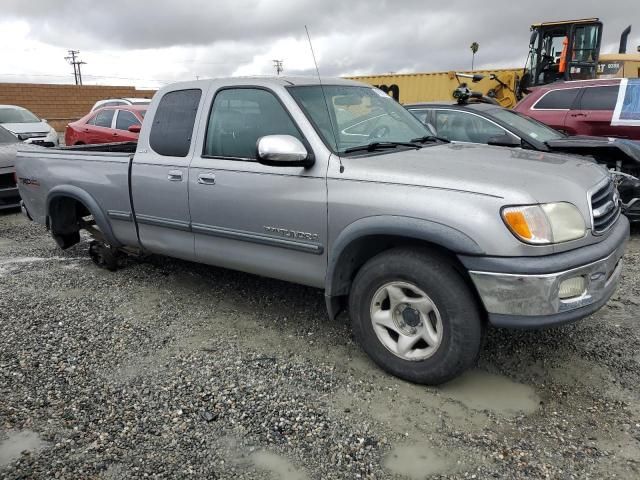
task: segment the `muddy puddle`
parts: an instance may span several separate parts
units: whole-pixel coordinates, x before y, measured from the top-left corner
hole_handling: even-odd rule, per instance
[[[421,480],[431,476],[455,472],[462,467],[450,453],[437,449],[426,443],[418,444],[402,444],[397,446],[386,455],[383,464],[384,468],[392,474],[401,475],[413,480]]]
[[[297,468],[286,458],[276,454],[266,451],[259,451],[251,454],[250,459],[256,469],[270,473],[273,480],[306,480],[309,478],[305,472]]]
[[[0,467],[7,465],[20,458],[23,451],[34,453],[46,447],[46,443],[42,441],[39,435],[35,432],[27,430],[17,432],[8,432],[3,435],[8,437],[0,442]]]
[[[540,404],[540,399],[533,387],[513,381],[504,376],[493,374],[476,369],[467,372],[450,382],[440,387],[439,390],[442,395],[463,404],[469,408],[476,410],[487,410],[503,416],[511,416],[523,413],[530,414],[537,410]]]

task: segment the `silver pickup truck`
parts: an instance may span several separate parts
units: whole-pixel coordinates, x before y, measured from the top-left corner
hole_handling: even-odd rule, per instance
[[[607,171],[590,160],[524,150],[441,142],[405,109],[381,91],[356,82],[336,79],[319,80],[283,77],[222,79],[181,83],[162,88],[151,102],[137,144],[109,144],[22,152],[16,168],[25,215],[47,227],[60,247],[67,248],[79,242],[81,228],[90,231],[98,240],[89,248],[96,262],[114,269],[122,252],[160,254],[276,278],[324,289],[330,317],[347,308],[356,338],[374,361],[394,375],[417,383],[438,384],[452,378],[476,363],[486,326],[529,328],[555,325],[585,317],[604,305],[616,287],[629,231],[629,221],[620,213],[619,197]]]

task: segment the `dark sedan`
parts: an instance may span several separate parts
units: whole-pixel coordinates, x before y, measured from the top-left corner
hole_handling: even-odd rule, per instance
[[[591,157],[615,171],[625,213],[632,220],[640,221],[640,146],[640,142],[602,137],[578,136],[568,136],[533,119],[493,104],[479,103],[426,103],[405,105],[419,120],[428,125],[439,137],[455,143],[474,143],[527,149],[540,151],[576,154]]]
[[[15,180],[15,159],[18,146],[23,145],[16,136],[4,128],[0,126],[0,210],[19,207],[20,198]]]

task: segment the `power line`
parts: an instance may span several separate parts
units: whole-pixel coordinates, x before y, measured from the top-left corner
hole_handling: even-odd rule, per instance
[[[82,85],[81,65],[86,64],[86,62],[82,61],[76,57],[80,52],[76,50],[68,50],[69,56],[63,58],[65,58],[69,64],[73,65],[74,71],[74,77],[76,85]]]
[[[84,75],[83,78],[87,78],[100,79],[100,78],[107,79],[128,80],[145,81],[163,83],[169,83],[174,82],[179,80],[177,79],[172,80],[164,79],[152,79],[148,78],[128,77],[123,77],[108,75],[94,75],[90,74],[88,75]],[[24,73],[19,74],[13,73],[0,73],[0,77],[8,76],[19,77],[39,77],[62,78],[68,78],[68,75],[46,74]]]

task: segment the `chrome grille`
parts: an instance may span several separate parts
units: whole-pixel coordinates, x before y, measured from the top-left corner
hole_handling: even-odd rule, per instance
[[[607,184],[595,191],[591,196],[592,227],[594,233],[598,234],[607,231],[616,221],[620,213],[621,207],[619,195],[612,179]]]
[[[32,133],[26,132],[28,133],[21,133],[17,134],[18,138],[23,141],[29,139],[42,137],[42,138],[46,137],[47,133],[45,132],[30,132]]]

